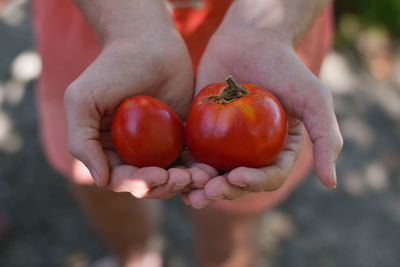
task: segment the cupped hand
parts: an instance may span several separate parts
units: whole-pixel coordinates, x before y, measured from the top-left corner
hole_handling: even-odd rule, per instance
[[[184,120],[193,95],[193,74],[191,61],[186,46],[174,27],[166,23],[153,28],[149,24],[148,28],[153,34],[144,33],[133,38],[125,38],[113,41],[105,45],[101,54],[68,88],[64,97],[64,106],[67,119],[68,139],[68,146],[71,154],[84,163],[88,168],[94,180],[98,186],[108,186],[113,190],[119,192],[131,192],[136,198],[170,198],[192,181],[189,172],[179,168],[172,168],[168,170],[156,167],[139,168],[127,165],[122,162],[116,153],[111,142],[110,128],[114,112],[119,104],[127,97],[140,94],[153,96],[166,103]]]
[[[203,189],[195,190],[182,195],[184,202],[198,208],[203,207],[218,199],[235,199],[252,192],[270,191],[275,190],[282,186],[292,169],[301,150],[304,125],[310,136],[313,146],[314,167],[320,181],[327,187],[336,187],[336,171],[335,164],[343,143],[333,107],[332,98],[329,91],[321,82],[301,61],[295,52],[291,43],[283,41],[271,34],[254,32],[249,34],[237,35],[231,32],[217,33],[211,39],[199,65],[196,83],[196,93],[208,84],[223,81],[228,75],[232,75],[237,82],[242,82],[258,84],[275,94],[282,104],[288,114],[288,136],[282,151],[272,165],[261,168],[251,168],[241,167],[217,177],[208,177],[209,180]]]

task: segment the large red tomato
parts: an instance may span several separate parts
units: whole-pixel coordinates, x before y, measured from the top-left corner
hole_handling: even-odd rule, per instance
[[[152,166],[167,167],[175,161],[179,155],[184,145],[184,125],[180,119],[173,110],[160,100],[149,96],[138,95],[125,99],[117,109],[113,119],[111,130],[112,140],[114,146],[118,154],[125,163],[139,167]]]
[[[244,84],[238,85],[233,81],[232,77],[228,77],[227,82],[211,84],[202,89],[196,97],[191,106],[187,120],[185,133],[187,146],[196,159],[200,162],[208,164],[218,169],[229,171],[239,166],[254,167],[262,167],[271,163],[281,151],[287,135],[287,119],[283,108],[275,96],[264,88],[254,84]]]

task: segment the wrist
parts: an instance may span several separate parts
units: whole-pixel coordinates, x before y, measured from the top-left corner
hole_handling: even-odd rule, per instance
[[[108,46],[110,43],[137,40],[146,36],[154,36],[160,31],[175,28],[171,17],[164,0],[112,0],[114,1],[104,0],[91,1],[83,0],[74,0],[82,12],[84,16],[92,28],[99,38],[103,46]]]
[[[289,42],[293,37],[293,32],[288,30],[284,30],[285,24],[285,18],[283,13],[284,7],[283,1],[277,0],[235,0],[232,4],[224,20],[225,26],[228,28],[232,26],[239,29],[241,33],[248,34],[254,34],[256,33],[261,35],[268,34],[272,35],[273,39],[281,40],[283,42]]]
[[[233,33],[245,36],[257,34],[261,36],[265,35],[277,41],[295,46],[315,18],[330,0],[299,0],[293,1],[271,0],[235,0],[228,11],[219,30],[223,33]]]

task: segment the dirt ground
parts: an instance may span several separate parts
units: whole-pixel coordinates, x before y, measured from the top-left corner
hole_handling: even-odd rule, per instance
[[[345,141],[344,149],[337,164],[338,186],[337,190],[329,190],[322,187],[313,173],[284,203],[265,214],[261,231],[262,255],[256,266],[321,267],[391,267],[400,266],[400,99],[399,76],[393,76],[389,79],[377,80],[370,75],[362,60],[350,51],[343,52],[333,51],[325,62],[322,77],[333,93],[338,117]],[[28,51],[34,51],[31,27],[25,1],[16,1],[22,3],[14,7],[14,16],[0,16],[0,209],[6,212],[13,220],[12,229],[0,243],[0,266],[10,267],[15,266],[88,266],[88,263],[107,255],[107,251],[86,221],[82,212],[68,191],[65,181],[46,163],[38,136],[37,117],[34,101],[34,81],[30,81],[29,70],[26,78],[18,76],[17,59],[23,55],[35,64],[35,57],[30,59]],[[164,228],[165,261],[167,267],[194,266],[191,254],[192,228],[185,216],[179,199],[164,201],[166,217]],[[397,58],[397,75],[400,75]]]

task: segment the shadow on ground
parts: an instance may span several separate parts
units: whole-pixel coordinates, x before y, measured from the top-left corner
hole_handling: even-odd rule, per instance
[[[400,92],[398,78],[381,80],[372,78],[357,56],[350,52],[332,52],[326,60],[322,75],[323,80],[333,90],[338,117],[345,140],[345,146],[337,165],[338,169],[339,185],[336,190],[329,190],[322,187],[313,175],[281,205],[265,214],[261,231],[262,255],[257,266],[333,267],[338,266],[398,266],[400,241]],[[0,208],[8,213],[13,221],[13,228],[4,240],[0,240],[0,266],[78,266],[106,255],[106,250],[86,221],[83,214],[69,193],[65,181],[47,165],[40,145],[34,101],[34,83],[35,71],[28,69],[18,73],[16,59],[21,57],[32,66],[38,63],[34,52],[29,16],[23,11],[19,19],[0,21],[0,28],[0,151]],[[165,257],[168,266],[193,266],[189,249],[193,230],[184,216],[183,208],[178,199],[165,201],[166,210],[165,235]]]

